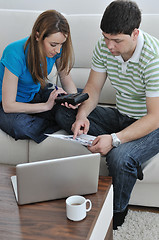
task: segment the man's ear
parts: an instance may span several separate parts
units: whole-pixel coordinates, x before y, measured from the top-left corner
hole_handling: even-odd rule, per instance
[[[139,34],[139,29],[135,28],[132,33],[133,35],[133,40],[137,40],[137,38]]]
[[[36,32],[35,37],[36,41],[39,41],[39,32]]]

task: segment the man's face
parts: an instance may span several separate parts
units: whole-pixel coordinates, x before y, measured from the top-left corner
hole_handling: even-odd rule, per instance
[[[139,32],[136,28],[131,35],[131,36],[127,34],[118,34],[114,35],[102,32],[103,35],[105,40],[105,42],[109,50],[112,54],[112,55],[117,56],[121,55],[123,58],[123,59],[127,61],[132,55],[136,47],[137,41],[137,37]]]

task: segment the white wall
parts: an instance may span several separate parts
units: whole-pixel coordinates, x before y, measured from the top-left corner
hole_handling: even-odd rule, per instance
[[[112,0],[0,0],[0,8],[16,9],[37,10],[55,9],[63,13],[69,14],[71,13],[76,14],[74,13],[79,13],[83,14],[88,13],[103,13],[106,7],[111,1]],[[159,1],[157,0],[136,0],[137,3],[143,13],[159,13]]]

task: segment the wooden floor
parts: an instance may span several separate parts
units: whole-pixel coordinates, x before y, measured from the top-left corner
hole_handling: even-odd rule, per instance
[[[159,213],[159,208],[155,207],[151,207],[137,206],[129,205],[129,207],[128,208],[135,211],[146,211],[150,212]]]

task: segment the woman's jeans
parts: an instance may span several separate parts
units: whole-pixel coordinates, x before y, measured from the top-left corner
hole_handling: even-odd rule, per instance
[[[16,113],[5,113],[3,110],[2,104],[0,104],[0,128],[9,135],[13,137],[15,140],[22,139],[31,139],[38,143],[42,142],[43,140],[47,138],[48,137],[44,134],[47,133],[52,133],[58,130],[59,130],[59,126],[57,124],[55,120],[55,114],[56,110],[58,107],[58,105],[55,105],[52,109],[52,110],[45,112],[36,114]],[[46,102],[52,90],[45,87],[44,89],[40,89],[40,91],[36,94],[34,98],[30,103],[34,104],[35,103],[39,103]]]
[[[109,170],[109,175],[112,176],[113,181],[114,193],[114,212],[120,212],[124,211],[128,204],[132,190],[137,178],[142,179],[141,164],[145,162],[155,155],[159,152],[159,128],[149,134],[137,140],[122,144],[118,147],[111,150],[106,156],[107,165]],[[97,107],[88,117],[90,124],[90,128],[88,134],[98,136],[98,135],[115,133],[120,131],[136,121],[136,120],[124,115],[120,114],[118,110],[114,108],[109,108]],[[65,107],[61,107],[56,113],[56,120],[61,127],[71,134],[71,128],[72,124],[75,120],[75,118],[77,111],[70,109],[66,109]]]

